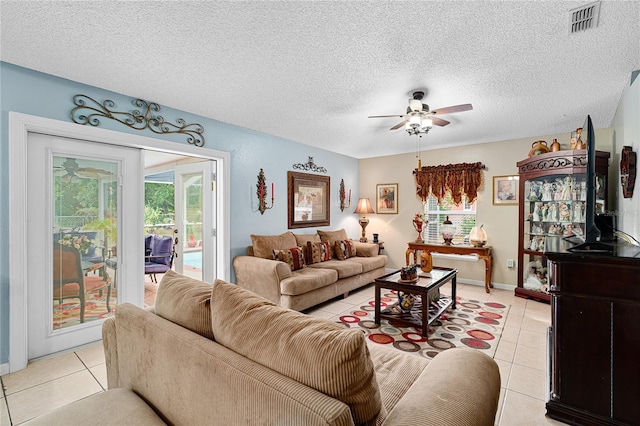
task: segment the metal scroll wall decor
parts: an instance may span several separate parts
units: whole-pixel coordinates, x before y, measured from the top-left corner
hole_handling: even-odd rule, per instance
[[[297,163],[292,165],[293,169],[295,169],[320,173],[327,173],[327,169],[323,167],[319,166],[316,165],[313,160],[313,157],[308,157],[308,162],[306,163]]]
[[[257,177],[258,178],[256,194],[258,197],[259,203],[259,207],[258,209],[262,215],[265,210],[273,208],[274,200],[274,184],[272,181],[271,190],[271,206],[266,205],[267,190],[265,181],[265,177],[262,167]]]
[[[136,130],[143,130],[148,129],[157,134],[186,134],[188,143],[200,147],[204,146],[205,140],[203,135],[204,129],[202,125],[197,123],[187,124],[185,120],[181,118],[175,120],[177,124],[167,123],[162,116],[153,114],[159,112],[161,108],[158,104],[140,99],[134,99],[133,104],[139,108],[130,112],[122,112],[112,110],[117,105],[112,100],[106,100],[101,104],[89,96],[78,94],[73,97],[73,102],[75,106],[71,111],[70,115],[73,122],[83,125],[100,126],[100,118],[106,118],[114,120]]]

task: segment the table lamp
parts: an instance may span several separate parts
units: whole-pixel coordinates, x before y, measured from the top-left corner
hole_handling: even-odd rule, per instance
[[[359,241],[362,242],[367,242],[366,234],[365,229],[369,222],[369,220],[364,215],[367,214],[375,213],[371,206],[369,198],[360,198],[354,213],[358,214],[362,214],[363,216],[358,220],[362,228],[362,232],[361,237]]]

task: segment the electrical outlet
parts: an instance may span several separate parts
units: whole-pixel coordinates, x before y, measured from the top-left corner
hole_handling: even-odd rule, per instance
[[[514,259],[507,259],[507,267],[509,268],[513,268],[515,267],[515,263]]]

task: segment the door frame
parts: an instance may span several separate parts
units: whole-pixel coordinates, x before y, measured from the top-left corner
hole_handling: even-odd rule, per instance
[[[28,279],[26,232],[28,224],[26,220],[27,204],[27,169],[28,165],[27,150],[28,133],[33,132],[88,141],[177,154],[216,160],[217,166],[218,186],[221,190],[217,191],[218,213],[218,234],[216,251],[219,265],[217,270],[218,278],[230,280],[230,154],[226,152],[117,131],[87,126],[15,112],[9,112],[8,134],[9,138],[8,154],[9,174],[9,280],[10,284],[9,295],[10,314],[9,319],[9,373],[26,368],[28,362],[27,329],[27,294],[26,283]],[[141,202],[136,208],[136,229],[143,236],[143,206]],[[144,164],[141,159],[140,169],[144,170]],[[143,273],[140,277],[142,283]]]

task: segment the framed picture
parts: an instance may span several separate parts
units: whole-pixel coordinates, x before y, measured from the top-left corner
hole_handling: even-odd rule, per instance
[[[288,229],[297,228],[325,226],[330,226],[330,177],[289,171],[288,174]]]
[[[493,205],[517,205],[519,201],[519,175],[512,175],[510,176],[493,176]]]
[[[376,187],[376,212],[379,214],[398,214],[398,186],[397,182],[392,184],[378,184]]]

